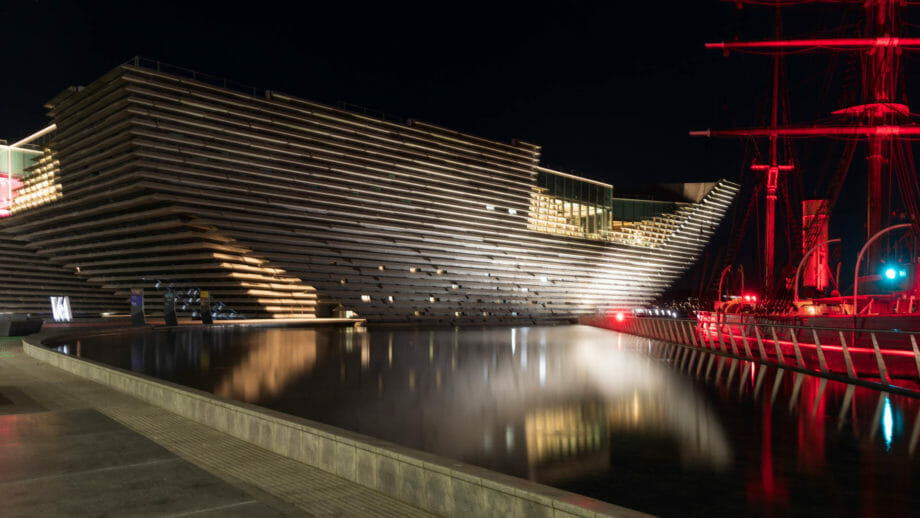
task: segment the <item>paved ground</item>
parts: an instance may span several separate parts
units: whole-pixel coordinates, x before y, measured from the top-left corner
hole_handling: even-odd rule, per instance
[[[0,339],[0,515],[5,517],[64,516],[422,516],[429,515],[379,493],[317,469],[273,453],[25,356],[18,339]]]

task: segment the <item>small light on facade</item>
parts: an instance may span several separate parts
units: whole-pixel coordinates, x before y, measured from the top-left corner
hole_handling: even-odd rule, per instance
[[[364,294],[362,295],[361,296],[361,301],[364,302],[370,302],[371,300],[371,299],[370,295]]]

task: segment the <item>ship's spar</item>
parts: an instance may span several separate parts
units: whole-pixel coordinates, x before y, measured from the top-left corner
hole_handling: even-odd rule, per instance
[[[752,169],[766,173],[765,256],[765,289],[769,290],[774,273],[774,210],[777,180],[781,172],[793,170],[792,164],[778,164],[777,141],[781,139],[804,138],[830,138],[864,140],[868,142],[867,165],[867,183],[866,240],[876,235],[884,226],[885,197],[882,189],[894,169],[905,207],[916,232],[920,214],[917,201],[920,197],[911,150],[902,148],[905,143],[920,136],[920,126],[912,121],[910,111],[899,88],[902,74],[901,59],[904,52],[920,51],[920,38],[900,37],[901,9],[909,3],[903,0],[866,0],[861,2],[828,0],[824,3],[861,4],[866,10],[866,37],[834,38],[782,39],[778,35],[774,40],[707,43],[706,48],[721,50],[727,55],[733,52],[771,53],[774,57],[773,102],[770,127],[692,131],[692,136],[750,138],[766,137],[770,144],[770,163],[766,165],[753,164]],[[780,60],[782,54],[819,49],[861,53],[863,66],[863,103],[833,111],[834,121],[826,124],[800,125],[779,125],[777,116],[779,89],[778,83]],[[807,250],[817,244],[820,229],[813,227],[824,225],[837,197],[833,194],[820,204],[809,228],[804,229],[803,249]],[[787,0],[735,0],[736,4],[750,3],[777,7],[815,2]],[[838,169],[837,176],[846,174],[850,158],[844,157],[845,166]],[[843,178],[836,178],[838,186]]]

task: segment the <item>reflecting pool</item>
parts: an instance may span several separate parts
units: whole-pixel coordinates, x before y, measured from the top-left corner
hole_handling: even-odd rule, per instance
[[[280,328],[186,327],[143,334],[122,333],[57,343],[57,350],[405,445],[651,513],[667,515],[736,515],[819,514],[852,516],[913,513],[920,502],[916,448],[920,433],[919,400],[772,368],[586,326],[507,328]]]

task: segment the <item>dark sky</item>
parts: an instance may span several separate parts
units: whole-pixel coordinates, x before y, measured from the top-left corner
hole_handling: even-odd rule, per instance
[[[710,143],[687,137],[688,130],[709,127],[713,121],[725,59],[702,45],[733,33],[734,7],[717,1],[657,2],[426,2],[226,2],[184,1],[119,2],[14,0],[0,6],[0,26],[5,43],[0,138],[15,140],[43,126],[47,120],[41,105],[69,85],[86,85],[103,73],[137,55],[330,104],[344,101],[401,117],[418,119],[501,141],[517,138],[543,146],[544,165],[621,185],[640,182],[709,180],[737,176],[737,167],[714,171]]]
[[[721,178],[751,182],[752,143],[689,138],[688,130],[763,125],[767,121],[770,60],[764,56],[729,56],[704,49],[704,42],[769,38],[774,27],[773,9],[714,0],[558,2],[260,2],[164,1],[130,2],[11,0],[0,4],[0,30],[4,43],[4,78],[0,83],[0,137],[15,141],[48,123],[42,105],[69,85],[85,85],[136,55],[329,104],[345,101],[402,118],[413,118],[504,142],[517,138],[542,146],[545,166],[612,183],[618,193],[631,186],[664,181],[710,181]],[[810,122],[854,101],[833,93],[840,85],[858,84],[859,68],[855,56],[833,56],[819,52],[789,56],[786,66],[792,123]],[[782,31],[789,37],[859,34],[861,8],[819,4],[784,8]],[[840,154],[839,143],[796,142],[802,197],[820,196]],[[843,227],[832,216],[831,233],[860,235],[865,150],[859,150],[845,188],[856,195],[842,197]],[[760,257],[758,217],[752,217],[750,257]],[[780,229],[798,215],[794,202],[789,211],[777,206]],[[908,80],[920,57],[905,54],[904,67]],[[916,18],[906,34],[916,33]]]

